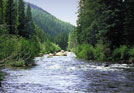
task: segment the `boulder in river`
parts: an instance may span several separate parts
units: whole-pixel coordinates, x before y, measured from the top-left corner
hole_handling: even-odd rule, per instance
[[[66,51],[62,50],[61,49],[61,53],[64,53]]]
[[[57,54],[56,52],[56,56],[63,56],[63,53],[62,52],[58,52]]]
[[[48,54],[47,58],[52,58],[54,56],[51,52],[50,54]]]
[[[61,52],[56,53],[56,56],[67,56],[67,52],[66,52],[63,50],[61,50]]]
[[[52,54],[53,53],[48,54],[48,56],[46,57],[51,58],[54,56],[67,56],[67,51],[61,50],[60,52],[56,52]]]

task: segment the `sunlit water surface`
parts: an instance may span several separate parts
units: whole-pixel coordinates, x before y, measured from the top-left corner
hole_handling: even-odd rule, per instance
[[[76,59],[74,54],[69,52],[67,56],[56,56],[51,58],[47,58],[47,55],[43,56],[44,57],[39,57],[35,59],[37,66],[34,67],[30,69],[20,70],[4,69],[3,71],[8,73],[8,74],[5,79],[2,83],[2,88],[0,89],[0,93],[134,93],[134,68],[132,65],[122,64],[123,65],[117,64],[111,64],[107,67],[105,63],[90,62]]]

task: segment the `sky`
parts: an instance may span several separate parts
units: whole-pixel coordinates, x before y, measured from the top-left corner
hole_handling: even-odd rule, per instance
[[[42,8],[53,15],[59,19],[64,20],[62,21],[68,22],[74,25],[76,25],[77,15],[78,0],[26,0],[24,1],[29,2],[38,6]]]

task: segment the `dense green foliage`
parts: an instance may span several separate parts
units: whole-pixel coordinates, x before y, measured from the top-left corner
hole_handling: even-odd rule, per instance
[[[65,33],[61,33],[57,35],[55,39],[55,43],[60,46],[61,49],[66,50],[68,45],[67,41],[68,43],[68,34],[64,32]]]
[[[17,67],[28,66],[34,64],[34,63],[33,59],[41,53],[47,53],[54,52],[60,50],[60,46],[59,48],[55,43],[53,43],[50,41],[51,40],[50,36],[33,22],[32,14],[30,4],[27,5],[27,7],[25,7],[25,2],[22,0],[16,1],[18,0],[0,0],[0,63],[1,63],[7,66],[13,66]],[[37,16],[36,20],[38,18]],[[54,20],[53,18],[52,20]]]
[[[77,43],[76,30],[72,32],[70,32],[68,39],[68,46],[67,50],[69,51],[73,51],[73,50],[76,46]]]
[[[41,45],[42,50],[41,48],[41,52],[46,54],[53,53],[62,49],[57,45],[56,44],[51,42],[49,40],[45,42]]]
[[[127,39],[126,40],[126,44],[128,44],[132,46],[134,45],[134,0],[125,0],[125,11],[124,9],[125,13],[125,17],[126,15],[125,20],[125,24],[124,22],[125,26],[125,35]]]
[[[73,49],[76,53],[79,58],[82,58],[92,60],[114,60],[118,61],[120,60],[124,60],[128,61],[129,60],[133,61],[133,57],[134,51],[133,52],[134,42],[134,11],[134,1],[132,0],[124,0],[126,1],[120,0],[80,0],[79,3],[78,17],[76,31],[75,31],[72,33],[71,34],[70,32],[68,49]]]
[[[16,9],[15,5],[14,0],[7,0],[6,8],[5,19],[6,24],[10,34],[15,34],[16,32],[15,25],[16,27]]]
[[[0,24],[4,23],[3,22],[3,11],[4,13],[3,8],[3,0],[0,0]]]
[[[27,39],[20,37],[22,38],[17,38],[16,36],[10,35],[5,35],[5,36],[3,35],[0,39],[0,44],[1,42],[0,48],[1,46],[0,51],[1,51],[0,54],[0,60],[4,60],[2,61],[8,64],[8,65],[15,66],[25,66],[25,65],[27,66],[28,64],[32,64],[30,63],[34,61],[32,61],[35,56],[37,56],[37,54],[38,54],[40,50],[38,49],[40,49],[37,43],[39,42],[32,40],[32,38],[29,40],[25,40]]]
[[[23,0],[19,0],[18,3],[18,28],[17,26],[18,30],[18,34],[21,36],[26,37],[26,31],[24,27],[25,27],[25,12],[24,14],[25,10],[24,1]]]
[[[32,20],[32,17],[30,4],[29,4],[26,11],[26,23],[25,21],[26,24],[25,25],[26,35],[25,35],[28,39],[30,36],[28,35],[34,35],[35,34],[34,29],[34,24]]]
[[[0,63],[4,63],[5,65],[21,67],[19,66],[28,66],[29,64],[33,64],[33,61],[32,61],[35,56],[37,56],[40,51],[39,40],[39,38],[36,33],[33,34],[33,32],[36,32],[37,28],[34,24],[32,20],[32,16],[28,16],[31,14],[30,7],[30,6],[26,9],[27,13],[25,13],[25,9],[24,2],[23,0],[19,0],[18,2],[14,0],[7,0],[5,1],[1,0],[0,4],[1,3],[5,2],[3,3],[5,4],[1,4],[2,6],[0,13],[2,17],[1,18],[2,21],[0,27]],[[31,34],[30,31],[33,31]],[[30,33],[25,33],[28,32]]]

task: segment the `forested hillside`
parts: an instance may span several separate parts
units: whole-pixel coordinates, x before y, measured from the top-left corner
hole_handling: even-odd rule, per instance
[[[68,33],[72,31],[73,31],[74,28],[73,25],[70,24],[62,21],[58,19],[49,13],[44,10],[44,11],[39,8],[35,8],[35,6],[31,4],[32,12],[33,21],[43,30],[47,33],[48,33],[52,36],[58,35],[59,33],[64,32]]]
[[[78,58],[82,58],[90,60],[107,61],[117,61],[122,60],[132,62],[134,62],[134,0],[80,0],[79,3],[78,18],[77,22],[77,26],[74,32],[71,32],[69,38],[69,44],[68,49],[71,50],[75,51],[76,54]]]
[[[59,45],[62,49],[66,49],[67,48],[68,36],[69,32],[72,32],[74,30],[74,26],[66,22],[64,22],[58,19],[46,11],[39,7],[35,5],[31,4],[30,5],[31,7],[33,20],[43,31],[49,35],[50,40],[54,42]],[[28,4],[29,3],[26,3],[26,7]]]

